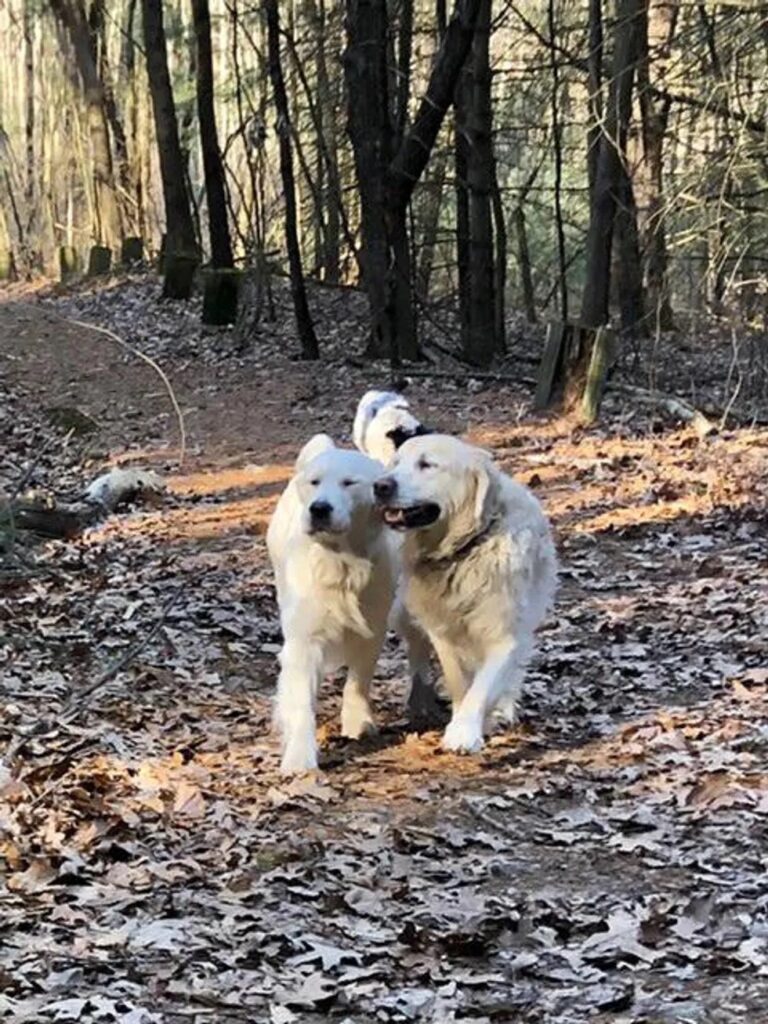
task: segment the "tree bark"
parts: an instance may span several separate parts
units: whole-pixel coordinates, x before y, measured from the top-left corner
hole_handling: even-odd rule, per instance
[[[286,245],[288,253],[292,296],[303,359],[318,359],[319,348],[308,306],[299,245],[291,140],[290,115],[280,56],[280,34],[278,0],[263,0],[267,24],[269,71],[273,88],[277,119],[276,128],[279,140],[281,177],[284,189]]]
[[[93,167],[95,224],[93,233],[97,243],[119,248],[119,243],[122,237],[122,219],[116,193],[112,154],[110,144],[105,90],[94,57],[89,26],[82,0],[51,0],[52,10],[68,34],[75,56],[76,62],[84,93]]]
[[[641,208],[640,226],[649,313],[661,331],[673,329],[674,321],[667,271],[666,216],[664,192],[664,146],[671,105],[669,98],[657,99],[651,87],[651,46],[656,54],[655,66],[663,68],[675,33],[678,16],[678,5],[664,0],[650,0],[646,18],[641,19],[638,64],[638,95],[641,115],[643,160],[639,181],[641,192]]]
[[[467,246],[465,255],[467,261],[465,285],[460,290],[460,299],[467,303],[466,311],[461,315],[463,355],[467,361],[479,366],[489,365],[499,347],[496,336],[494,245],[492,208],[493,165],[492,120],[490,91],[491,79],[489,55],[491,0],[481,0],[471,50],[462,74],[461,86],[457,91],[457,118],[464,141],[462,162],[466,162]]]
[[[375,340],[383,341],[394,365],[402,357],[413,358],[418,354],[412,304],[404,300],[405,290],[404,275],[410,272],[410,260],[404,257],[408,249],[406,219],[408,204],[427,163],[456,87],[457,80],[471,45],[481,0],[457,0],[454,15],[446,28],[425,95],[395,152],[388,89],[388,70],[386,64],[388,22],[386,0],[347,0],[348,44],[344,59],[349,105],[349,127],[360,195],[364,245],[363,260],[364,282],[369,295]]]
[[[623,152],[621,139],[626,137],[630,117],[639,24],[643,14],[644,0],[618,0],[618,15],[616,24],[610,96],[605,118],[604,130],[600,140],[594,187],[590,205],[590,219],[586,247],[586,271],[581,313],[582,324],[589,327],[597,327],[607,322],[609,313],[612,241],[617,200],[621,182]]]
[[[186,187],[186,175],[168,66],[162,0],[142,0],[142,7],[147,68],[153,107],[166,217],[166,248],[164,265],[165,277],[164,293],[169,297],[188,298],[192,288],[192,275],[189,270],[199,257],[189,198]]]
[[[192,5],[197,52],[197,102],[207,201],[212,267],[221,269],[233,268],[234,262],[228,220],[224,170],[219,147],[214,105],[214,83],[210,17],[208,0],[192,0]]]

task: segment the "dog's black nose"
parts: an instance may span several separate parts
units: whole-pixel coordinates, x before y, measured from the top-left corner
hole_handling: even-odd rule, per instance
[[[385,502],[391,499],[395,494],[397,487],[395,479],[391,477],[385,477],[378,480],[374,483],[374,493],[377,500],[381,502]]]
[[[309,509],[310,514],[313,520],[318,521],[325,521],[329,519],[333,508],[329,502],[322,500],[315,500],[310,504]]]

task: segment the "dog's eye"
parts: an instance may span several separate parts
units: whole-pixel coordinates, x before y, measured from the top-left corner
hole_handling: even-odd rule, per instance
[[[344,479],[342,482],[342,486],[346,488],[354,486],[358,481],[351,479]]]
[[[417,468],[420,470],[426,470],[432,468],[434,468],[434,464],[430,463],[426,458],[422,457],[417,461]]]
[[[314,487],[320,486],[319,485],[321,480],[317,479],[313,479],[311,480],[310,481],[310,485]]]

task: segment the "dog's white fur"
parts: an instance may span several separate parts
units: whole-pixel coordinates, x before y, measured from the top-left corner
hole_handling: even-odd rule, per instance
[[[454,710],[443,739],[444,750],[473,753],[483,747],[485,726],[494,707],[501,703],[508,718],[519,695],[524,672],[534,646],[534,632],[551,605],[556,585],[556,556],[547,519],[533,493],[501,472],[487,453],[449,436],[429,435],[405,441],[384,479],[394,482],[395,492],[383,503],[390,508],[412,508],[429,502],[439,506],[439,516],[433,524],[406,530],[403,543],[403,594],[407,609],[427,633],[438,656]]]
[[[421,429],[422,423],[411,413],[408,401],[400,394],[388,391],[370,390],[361,399],[358,405],[353,426],[353,440],[356,447],[361,451],[388,466],[396,452],[396,445],[390,435],[399,428],[406,434],[412,434]]]
[[[267,531],[267,546],[275,574],[284,642],[281,652],[275,714],[283,744],[281,768],[285,774],[316,769],[315,701],[324,674],[346,665],[349,674],[342,694],[341,734],[356,739],[374,727],[368,691],[386,631],[397,576],[396,547],[374,506],[372,484],[384,469],[381,464],[358,452],[338,449],[327,435],[318,435],[309,441],[297,459],[295,474],[279,500]],[[308,506],[317,499],[333,506],[330,519],[321,530],[313,526]]]

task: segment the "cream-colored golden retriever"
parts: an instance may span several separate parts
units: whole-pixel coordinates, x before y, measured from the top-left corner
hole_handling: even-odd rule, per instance
[[[381,512],[374,505],[373,484],[384,466],[359,452],[337,449],[328,435],[317,435],[304,447],[297,460],[295,474],[278,501],[267,532],[268,551],[274,569],[283,635],[275,713],[283,744],[281,770],[287,774],[317,768],[315,709],[317,692],[324,674],[346,665],[348,669],[341,710],[341,735],[357,739],[374,727],[368,691],[384,638],[397,575],[397,546],[382,523]]]
[[[444,750],[473,753],[483,747],[486,722],[498,704],[510,718],[534,644],[534,632],[551,604],[556,584],[557,564],[549,524],[536,498],[529,490],[501,472],[487,453],[449,436],[431,435],[409,439],[398,450],[391,468],[373,486],[387,525],[403,534],[403,595],[408,611],[428,634],[440,661],[454,712],[443,738]]]

